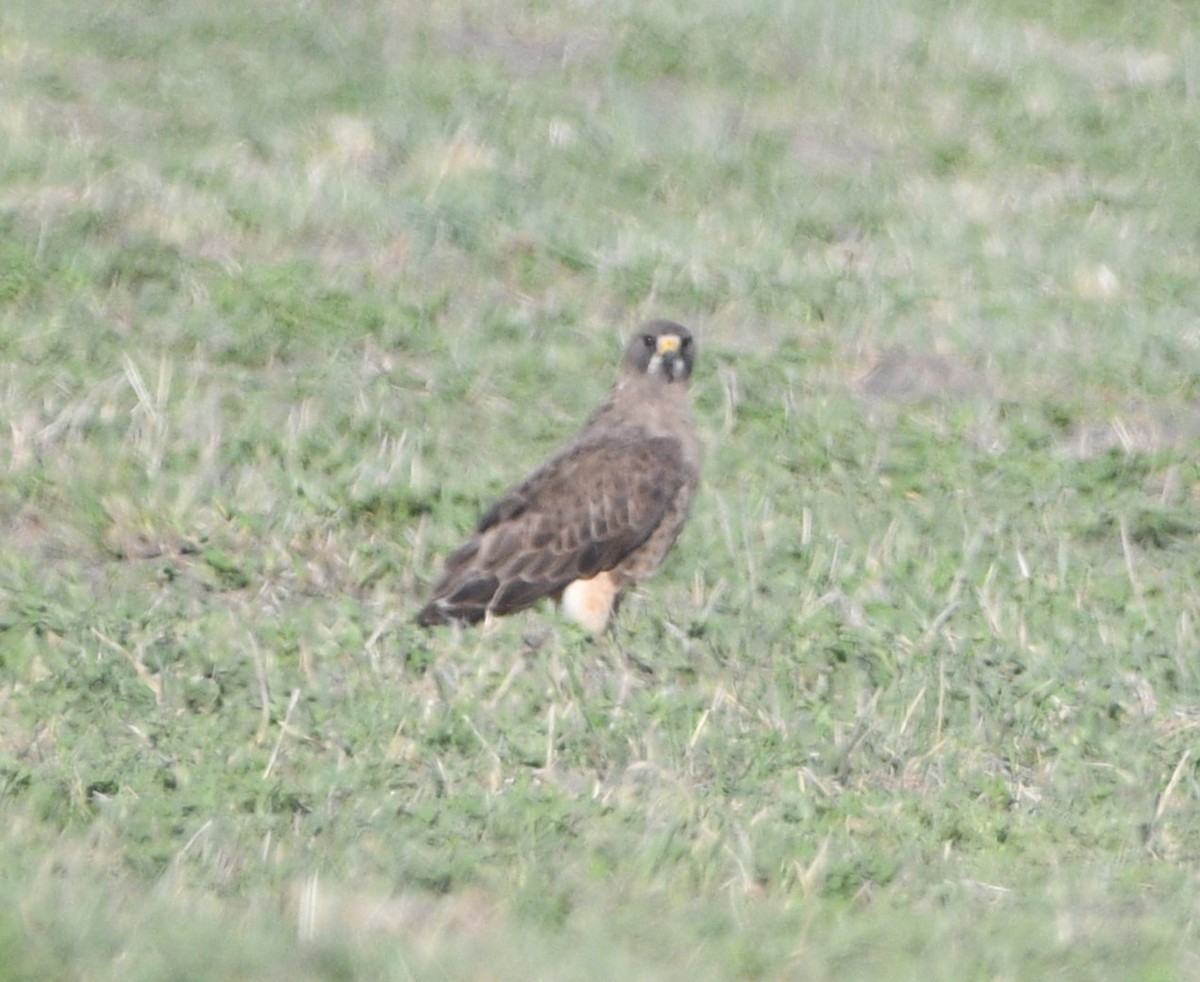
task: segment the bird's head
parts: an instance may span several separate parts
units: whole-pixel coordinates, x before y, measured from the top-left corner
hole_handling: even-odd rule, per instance
[[[682,325],[666,320],[654,320],[643,325],[630,339],[627,345],[624,358],[624,368],[634,374],[658,377],[665,382],[686,382],[690,377],[694,363],[695,345],[690,331]]]

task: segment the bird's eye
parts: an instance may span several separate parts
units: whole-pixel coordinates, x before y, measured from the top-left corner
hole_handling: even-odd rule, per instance
[[[643,336],[643,342],[647,348],[654,348],[656,345],[656,338],[652,335],[648,334]]]
[[[681,340],[681,345],[684,350],[690,347],[692,343],[692,338],[689,336],[684,336]]]

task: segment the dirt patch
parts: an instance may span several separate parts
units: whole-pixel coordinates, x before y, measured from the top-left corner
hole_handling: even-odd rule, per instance
[[[299,934],[307,940],[323,937],[350,937],[359,939],[383,936],[403,939],[424,955],[430,956],[453,937],[465,941],[484,941],[500,929],[502,914],[497,905],[480,891],[472,890],[439,896],[415,893],[390,896],[355,890],[338,884],[326,885],[315,876],[293,882],[283,898],[283,909],[297,924]]]
[[[914,351],[898,347],[884,350],[871,359],[869,367],[854,381],[854,388],[862,396],[875,402],[909,404],[930,401],[958,401],[992,397],[993,385],[985,373],[952,354],[936,352]]]
[[[526,78],[548,71],[560,70],[577,63],[601,59],[610,47],[608,39],[603,34],[581,35],[576,31],[551,28],[541,31],[531,31],[527,22],[519,33],[508,25],[486,22],[480,17],[462,17],[457,23],[444,26],[437,34],[437,45],[448,53],[471,58],[492,58],[501,63],[510,74],[518,78]]]

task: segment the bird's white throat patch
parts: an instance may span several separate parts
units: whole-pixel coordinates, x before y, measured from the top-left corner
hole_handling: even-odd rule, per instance
[[[562,608],[565,613],[593,635],[598,635],[603,632],[610,618],[617,589],[610,572],[605,571],[592,578],[575,580],[566,587],[562,595]]]
[[[666,368],[664,359],[659,353],[651,356],[646,370],[648,375],[656,375],[664,377],[670,382],[674,382],[681,373],[683,363],[681,359],[675,358],[670,361],[671,369]]]

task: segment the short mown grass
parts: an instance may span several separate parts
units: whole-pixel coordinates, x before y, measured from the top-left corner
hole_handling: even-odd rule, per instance
[[[1200,345],[1197,275],[1200,10],[1158,0],[1128,10],[1106,3],[653,2],[596,7],[468,2],[427,12],[422,4],[13,3],[0,14],[0,805],[0,979],[457,978],[1191,978],[1200,966],[1197,619]],[[693,393],[707,458],[693,520],[661,575],[627,599],[612,635],[591,642],[547,606],[481,630],[420,631],[411,620],[440,564],[489,500],[568,437],[607,387],[624,334],[654,315],[689,323],[702,345]]]

